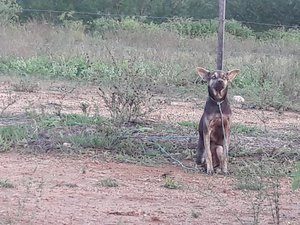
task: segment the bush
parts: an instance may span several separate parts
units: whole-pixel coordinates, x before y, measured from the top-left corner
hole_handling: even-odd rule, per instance
[[[230,21],[226,21],[225,28],[226,32],[227,32],[234,36],[244,39],[250,38],[255,36],[255,35],[254,31],[249,28],[241,23],[237,21],[233,20],[228,20]]]
[[[195,37],[204,37],[209,36],[212,34],[217,33],[218,27],[218,22],[215,20],[210,20],[192,21],[191,19],[175,18],[176,19],[161,24],[160,26],[165,29],[178,33],[181,36],[187,36],[192,38]]]
[[[18,13],[21,12],[21,8],[16,1],[17,0],[0,0],[0,20],[2,23],[6,23],[15,22],[18,20]]]
[[[298,29],[290,29],[286,30],[283,28],[275,28],[277,29],[273,29],[263,32],[257,33],[256,36],[258,39],[265,40],[275,39],[276,40],[283,40],[291,42],[300,42],[300,30]]]
[[[191,38],[198,37],[205,37],[209,36],[218,32],[219,23],[218,20],[206,20],[194,21],[190,19],[188,19],[176,18],[176,19],[169,21],[165,23],[161,24],[161,27],[177,33],[182,36],[187,36]],[[243,25],[239,22],[234,20],[230,20],[226,22],[225,27],[225,31],[234,36],[242,38],[249,38],[254,36],[254,32],[249,28]]]
[[[127,17],[119,20],[108,18],[100,18],[93,21],[92,26],[92,30],[99,33],[102,33],[114,31],[118,31],[122,30],[135,32],[136,31],[149,31],[160,30],[159,26],[151,22],[150,24],[146,23],[134,18]]]
[[[102,81],[99,88],[100,94],[104,101],[106,106],[110,112],[113,121],[120,124],[130,122],[135,122],[136,120],[141,118],[155,109],[155,104],[153,100],[152,86],[155,82],[152,80],[151,76],[142,64],[137,64],[133,61],[129,61],[127,65],[120,66],[115,63],[114,70],[114,74],[110,78],[105,81]]]

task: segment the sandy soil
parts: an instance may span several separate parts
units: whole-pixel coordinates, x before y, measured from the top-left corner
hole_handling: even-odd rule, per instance
[[[16,224],[159,224],[241,224],[240,219],[246,224],[251,224],[252,216],[252,197],[255,193],[246,194],[234,188],[234,178],[216,175],[211,177],[201,174],[184,173],[179,167],[169,166],[148,167],[126,164],[120,164],[112,162],[97,162],[87,158],[77,158],[45,155],[41,156],[18,155],[13,153],[5,153],[0,156],[0,172],[2,179],[8,179],[16,187],[9,189],[0,188],[0,222]],[[300,191],[292,192],[289,180],[283,179],[281,183],[281,195],[280,204],[282,224],[299,224],[300,214]],[[181,185],[181,189],[173,190],[162,187],[165,176],[171,176]],[[273,224],[267,201],[261,211],[261,224]],[[96,182],[109,178],[117,179],[119,187],[100,187]]]
[[[150,224],[250,224],[253,220],[253,213],[252,204],[255,192],[245,193],[235,188],[235,179],[230,176],[225,177],[220,175],[209,176],[199,173],[185,173],[181,168],[169,165],[149,167],[111,162],[97,161],[87,157],[60,156],[51,154],[35,155],[23,155],[15,153],[0,153],[0,176],[1,182],[7,180],[13,184],[15,188],[0,188],[0,224]],[[0,86],[0,98],[3,104],[9,100],[8,95],[16,99],[16,103],[10,106],[5,112],[19,114],[26,110],[35,110],[40,112],[44,110],[55,112],[57,105],[62,105],[62,112],[73,113],[81,113],[80,102],[88,102],[91,106],[91,113],[98,110],[101,115],[108,115],[97,92],[96,88],[88,87],[76,88],[72,93],[66,94],[70,90],[60,83],[56,83],[46,86],[34,93],[12,92],[11,82],[4,81]],[[234,108],[234,122],[238,122],[276,129],[284,132],[300,126],[300,114],[291,112],[263,112],[256,110],[246,110]],[[150,119],[162,121],[197,121],[202,111],[201,102],[186,102],[172,101],[162,106],[161,110],[153,114]],[[300,191],[291,192],[291,181],[287,179],[281,179],[280,206],[281,224],[299,224],[300,218]],[[266,200],[261,211],[260,224],[273,224],[269,204]],[[179,190],[173,190],[163,187],[166,176],[170,176],[182,186]],[[97,185],[97,181],[110,178],[116,179],[119,187],[104,187]]]

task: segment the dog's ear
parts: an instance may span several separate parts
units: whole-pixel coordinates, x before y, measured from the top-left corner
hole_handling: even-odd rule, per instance
[[[201,67],[197,67],[196,70],[198,74],[203,80],[208,81],[209,77],[209,73],[211,73],[209,71]]]
[[[233,81],[236,76],[239,72],[241,70],[237,69],[233,69],[235,70],[231,70],[227,72],[227,77],[229,81]]]

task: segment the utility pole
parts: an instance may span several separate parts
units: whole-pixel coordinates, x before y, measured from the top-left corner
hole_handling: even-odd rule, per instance
[[[223,70],[224,51],[224,42],[225,24],[225,20],[226,4],[226,0],[219,0],[219,23],[218,38],[217,57],[217,69],[219,70]]]

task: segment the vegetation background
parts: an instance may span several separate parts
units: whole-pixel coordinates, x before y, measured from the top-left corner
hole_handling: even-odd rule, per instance
[[[7,0],[0,0],[0,71],[2,75],[19,78],[20,82],[14,84],[14,90],[24,92],[34,92],[39,87],[33,79],[57,79],[66,81],[89,82],[99,86],[103,98],[112,118],[118,125],[134,121],[152,111],[155,96],[174,96],[182,98],[202,97],[206,96],[205,87],[195,75],[194,68],[200,65],[215,69],[215,48],[218,23],[216,19],[218,12],[218,1],[206,0],[85,0],[81,1],[61,0],[29,0],[25,1]],[[232,93],[244,96],[246,100],[245,108],[285,110],[300,111],[300,105],[300,2],[296,0],[229,0],[227,4],[226,45],[225,61],[227,68],[241,68],[241,73],[233,84]],[[90,137],[90,143],[81,143],[88,141],[87,137],[79,137],[69,140],[84,147],[103,147],[103,141],[116,132],[109,121],[104,130]],[[10,132],[7,138],[2,135],[2,143],[9,148],[13,143],[14,129],[5,129],[1,132]],[[105,148],[116,149],[129,143],[114,145],[121,134],[117,134],[110,143],[105,143]],[[11,100],[2,106],[2,113],[15,101]],[[87,114],[87,105],[82,105],[82,112]],[[23,140],[27,133],[26,128],[19,139]],[[130,155],[135,147],[129,145]],[[89,124],[95,124],[94,120],[87,119]],[[65,119],[59,110],[56,114]],[[196,126],[191,122],[192,130]],[[103,140],[96,139],[102,136]]]

